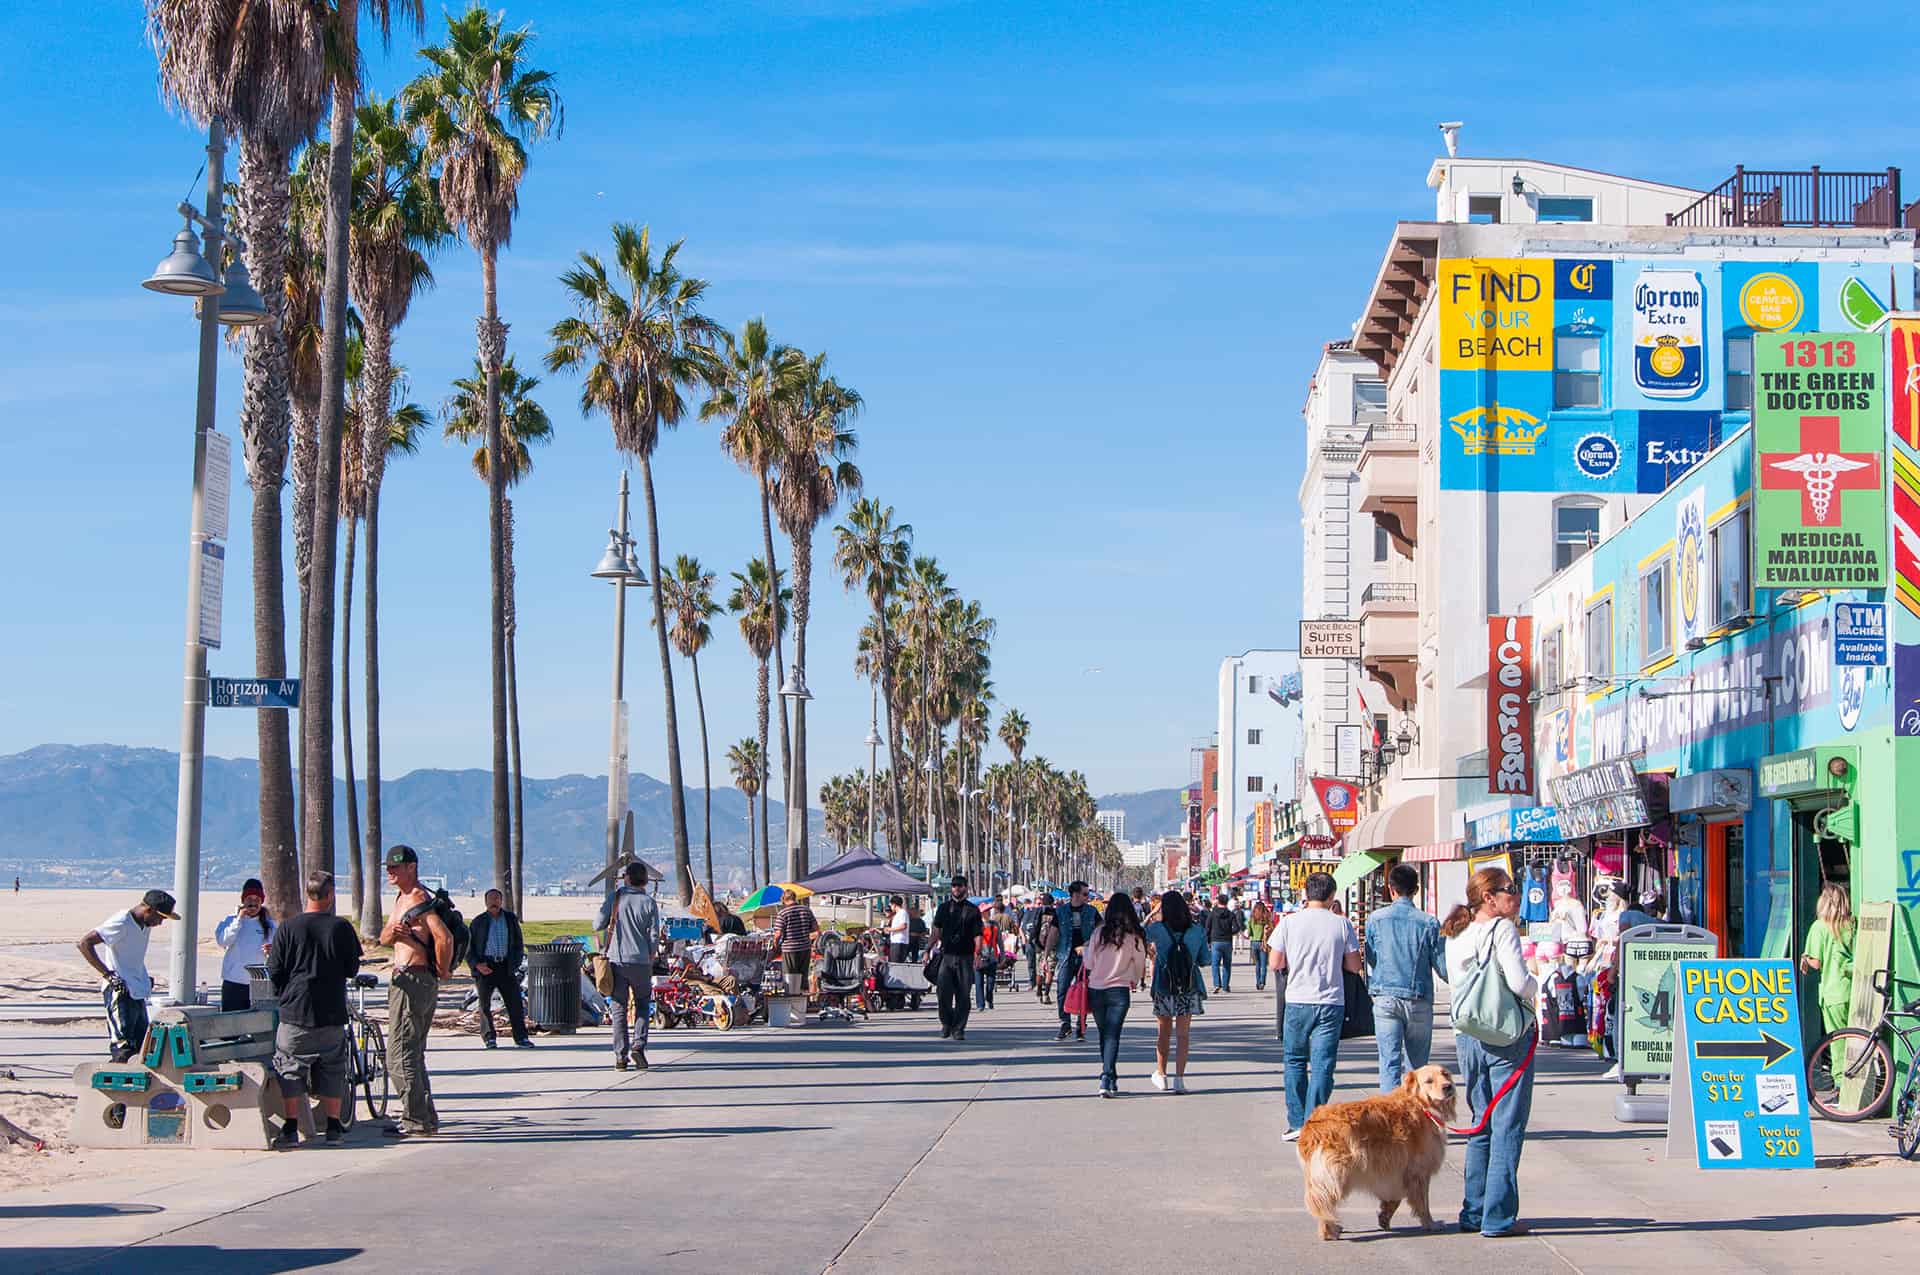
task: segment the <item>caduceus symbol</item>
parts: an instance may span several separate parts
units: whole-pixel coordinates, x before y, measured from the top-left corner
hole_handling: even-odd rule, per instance
[[[1796,473],[1801,476],[1817,523],[1825,524],[1837,481],[1840,474],[1869,467],[1867,462],[1854,460],[1842,455],[1817,451],[1796,456],[1788,460],[1771,462],[1771,467]]]

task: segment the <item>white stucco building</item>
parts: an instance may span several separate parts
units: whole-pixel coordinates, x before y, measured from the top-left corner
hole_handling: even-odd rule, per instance
[[[1300,663],[1294,650],[1257,649],[1223,659],[1218,672],[1218,766],[1216,782],[1218,845],[1215,861],[1236,869],[1249,866],[1254,850],[1249,847],[1246,824],[1259,802],[1297,800],[1302,741]]]
[[[1124,810],[1098,810],[1095,815],[1099,825],[1107,829],[1116,845],[1126,844],[1126,814]]]

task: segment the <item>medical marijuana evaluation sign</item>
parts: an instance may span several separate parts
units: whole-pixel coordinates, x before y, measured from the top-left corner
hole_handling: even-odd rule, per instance
[[[1753,356],[1756,381],[1753,413],[1755,588],[1814,590],[1884,588],[1887,581],[1886,431],[1886,377],[1881,333],[1755,333]]]

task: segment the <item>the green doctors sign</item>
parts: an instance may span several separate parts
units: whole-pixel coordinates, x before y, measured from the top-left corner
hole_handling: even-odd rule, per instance
[[[1887,583],[1886,394],[1883,336],[1879,333],[1754,333],[1753,368],[1756,381],[1753,407],[1755,588],[1811,590],[1881,588]]]

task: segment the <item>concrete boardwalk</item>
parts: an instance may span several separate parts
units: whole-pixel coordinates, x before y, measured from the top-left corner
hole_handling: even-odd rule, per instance
[[[1920,1234],[1920,1166],[1894,1159],[1883,1127],[1818,1126],[1823,1168],[1796,1174],[1708,1173],[1664,1160],[1661,1129],[1615,1125],[1597,1059],[1546,1049],[1522,1173],[1523,1215],[1535,1233],[1502,1240],[1373,1227],[1371,1200],[1350,1203],[1346,1240],[1322,1244],[1301,1207],[1300,1171],[1284,1129],[1270,998],[1247,990],[1216,998],[1196,1028],[1189,1096],[1156,1093],[1148,1086],[1153,1022],[1137,997],[1122,1062],[1123,1099],[1097,1100],[1094,1046],[1053,1043],[1050,1011],[1026,995],[1002,994],[1000,1009],[974,1016],[966,1043],[941,1042],[931,1012],[879,1016],[852,1026],[657,1033],[648,1074],[613,1072],[605,1031],[544,1040],[536,1051],[482,1051],[474,1038],[438,1035],[431,1056],[445,1132],[436,1140],[384,1146],[364,1122],[345,1148],[304,1147],[292,1153],[118,1153],[99,1178],[0,1195],[0,1264],[10,1271],[166,1269],[287,1272],[336,1265],[351,1269],[835,1273],[1325,1270],[1619,1271],[1725,1269],[1790,1271],[1904,1261]],[[8,1030],[0,1039],[12,1057],[54,1064],[75,1038]],[[1338,1097],[1358,1096],[1373,1083],[1372,1041],[1344,1047]],[[1435,1215],[1449,1221],[1459,1206],[1461,1154],[1456,1146],[1434,1188]],[[1441,1029],[1435,1060],[1452,1064],[1451,1035]]]

